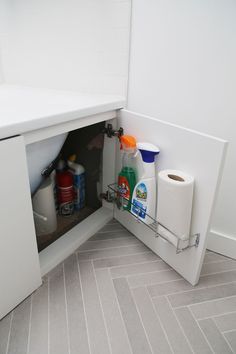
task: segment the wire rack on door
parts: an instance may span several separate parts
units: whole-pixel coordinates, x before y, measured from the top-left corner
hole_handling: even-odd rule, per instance
[[[147,220],[147,224],[144,220],[142,216],[144,212],[144,210],[136,205],[135,206],[136,210],[138,208],[140,212],[133,214],[131,210],[134,205],[130,200],[121,195],[121,193],[119,192],[117,183],[113,183],[108,185],[108,190],[106,196],[106,200],[115,204],[117,208],[125,212],[130,213],[137,222],[141,223],[153,231],[155,237],[160,238],[164,240],[176,248],[176,253],[179,253],[192,247],[198,247],[200,238],[200,233],[198,233],[191,235],[187,238],[183,240],[176,235],[175,233],[170,230],[164,225],[159,222],[154,218],[145,212],[145,219]]]

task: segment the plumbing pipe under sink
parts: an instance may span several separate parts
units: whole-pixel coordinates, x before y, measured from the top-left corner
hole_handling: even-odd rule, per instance
[[[40,173],[56,158],[60,151],[67,137],[68,133],[64,133],[54,137],[37,142],[30,144],[26,146],[26,151],[28,167],[31,193],[33,195],[42,182],[43,178]]]

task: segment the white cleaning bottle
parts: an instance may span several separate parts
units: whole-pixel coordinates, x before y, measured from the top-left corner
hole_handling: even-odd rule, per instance
[[[154,222],[155,217],[156,213],[156,200],[157,188],[155,168],[155,156],[160,153],[160,149],[154,145],[149,143],[137,143],[137,147],[141,154],[143,163],[143,172],[139,180],[134,189],[132,198],[132,202],[131,213],[143,220],[146,224],[150,224]]]
[[[74,181],[75,199],[74,205],[76,210],[78,210],[82,209],[85,205],[85,170],[83,166],[75,162],[76,158],[76,154],[72,154],[67,161],[69,169],[72,172]]]

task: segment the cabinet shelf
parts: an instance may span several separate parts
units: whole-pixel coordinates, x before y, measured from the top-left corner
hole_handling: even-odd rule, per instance
[[[164,225],[154,218],[146,213],[145,213],[148,223],[144,222],[142,217],[138,214],[133,214],[131,211],[133,203],[123,196],[119,192],[117,183],[113,183],[108,185],[108,191],[106,195],[106,200],[115,204],[117,208],[125,212],[130,213],[135,220],[140,223],[144,224],[145,226],[153,231],[156,238],[160,238],[167,242],[176,248],[176,253],[179,253],[191,247],[198,247],[200,238],[200,232],[189,236],[187,239],[183,240],[181,239]],[[144,213],[140,206],[140,212]],[[128,209],[127,205],[129,203],[130,207]],[[139,208],[136,205],[135,208]]]

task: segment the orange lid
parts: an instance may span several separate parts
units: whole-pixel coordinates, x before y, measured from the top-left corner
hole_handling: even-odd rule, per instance
[[[136,146],[136,141],[135,137],[128,135],[124,135],[120,137],[121,146],[127,148],[135,148]]]

